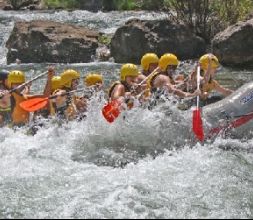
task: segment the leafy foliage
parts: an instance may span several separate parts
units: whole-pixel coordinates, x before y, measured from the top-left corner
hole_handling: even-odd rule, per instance
[[[107,35],[103,34],[101,35],[100,35],[98,39],[99,43],[109,46],[110,45],[112,36]]]
[[[169,11],[171,17],[178,22],[182,21],[195,31],[195,33],[202,37],[208,42],[209,42],[216,33],[224,29],[228,26],[235,23],[240,20],[244,19],[249,13],[253,12],[253,0],[166,0],[165,3]]]
[[[103,5],[105,10],[133,10],[138,8],[138,6],[135,0],[103,0]]]
[[[78,8],[79,6],[79,1],[77,0],[44,0],[45,5],[49,7],[50,8],[64,8],[69,9]]]

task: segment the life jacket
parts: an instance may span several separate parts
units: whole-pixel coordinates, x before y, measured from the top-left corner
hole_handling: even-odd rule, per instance
[[[7,124],[11,123],[11,107],[3,108],[0,107],[0,115],[2,118],[2,123],[0,123],[0,127],[3,126],[7,125]]]
[[[151,89],[150,88],[146,88],[145,93],[144,91],[143,98],[145,99],[150,98],[151,94]]]
[[[11,112],[11,107],[7,107],[7,108],[0,107],[0,113],[5,112]]]
[[[18,92],[14,92],[12,93],[11,94],[11,111],[12,121],[13,125],[23,125],[29,122],[29,112],[28,112],[24,110],[20,107],[20,103],[26,100],[24,96],[20,94],[16,93]]]
[[[74,120],[78,115],[78,111],[76,107],[76,104],[79,98],[80,97],[78,97],[74,95],[72,97],[72,102],[71,102],[66,110],[66,116],[68,120]]]
[[[150,73],[148,71],[144,71],[144,69],[142,73],[139,77],[138,82],[139,84],[142,83],[142,86],[146,84],[147,84],[147,79],[148,81],[147,77],[148,77]],[[150,88],[147,86],[146,85],[145,91],[139,91],[142,93],[142,97],[145,99],[149,98],[151,94],[150,92]],[[143,82],[144,79],[146,82]]]
[[[1,122],[0,126],[8,125],[7,124],[11,123],[11,108],[10,101],[7,102],[9,103],[6,103],[2,100],[0,98],[0,114],[2,117],[2,124]],[[5,85],[0,84],[0,90],[7,90],[9,89],[4,86]]]

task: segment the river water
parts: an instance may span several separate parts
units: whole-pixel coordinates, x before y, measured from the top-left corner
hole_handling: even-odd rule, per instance
[[[102,102],[95,97],[91,102],[86,121],[58,125],[57,121],[45,122],[45,127],[40,129],[35,136],[28,135],[26,127],[15,131],[8,128],[0,128],[0,218],[253,218],[253,156],[252,152],[253,142],[252,135],[244,139],[229,138],[225,139],[218,137],[213,143],[197,144],[192,145],[186,134],[182,133],[183,127],[190,127],[191,121],[187,120],[186,113],[182,113],[182,117],[170,117],[162,108],[151,111],[139,108],[121,115],[117,121],[110,125],[104,120],[101,114]],[[20,69],[27,73],[27,77],[31,78],[47,69],[48,64],[17,64],[6,65],[4,44],[10,34],[15,20],[23,20],[46,19],[68,22],[90,27],[108,33],[112,33],[128,19],[138,17],[148,19],[162,18],[167,15],[143,12],[132,12],[92,13],[83,11],[65,12],[37,12],[33,14],[29,12],[1,12],[0,19],[0,68],[11,70]],[[67,68],[73,68],[79,70],[83,76],[89,71],[96,70],[101,72],[105,77],[107,85],[117,77],[120,65],[108,62],[101,63],[96,62],[87,64],[54,64],[58,73]],[[253,79],[253,71],[222,68],[218,77],[223,85],[236,89],[245,83]],[[40,80],[33,85],[33,92],[41,92],[46,80]],[[182,70],[188,71],[192,66],[183,62]],[[248,130],[253,129],[251,123]]]

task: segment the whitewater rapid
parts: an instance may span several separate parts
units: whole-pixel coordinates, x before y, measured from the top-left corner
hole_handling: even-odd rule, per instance
[[[28,127],[15,130],[8,128],[0,128],[0,218],[157,218],[253,218],[253,156],[252,152],[253,144],[253,133],[248,130],[253,128],[253,123],[247,125],[247,137],[240,139],[232,137],[223,138],[219,137],[202,145],[194,142],[191,127],[191,112],[179,113],[174,104],[169,102],[151,111],[147,109],[137,108],[131,111],[122,113],[118,119],[112,124],[108,124],[100,113],[105,102],[94,99],[91,103],[86,119],[80,122],[59,123],[58,121],[44,121],[45,126],[39,129],[36,135],[30,135]],[[28,80],[47,70],[49,64],[17,64],[6,65],[6,50],[4,46],[13,27],[15,21],[41,19],[67,22],[90,27],[103,32],[111,34],[126,21],[131,18],[156,19],[167,15],[143,12],[130,12],[94,13],[78,11],[70,12],[0,12],[0,68],[10,70],[19,69],[25,72]],[[102,73],[105,79],[105,87],[109,86],[113,80],[118,79],[120,64],[95,62],[87,64],[54,64],[57,75],[65,69],[72,68],[81,72],[82,77],[91,71],[97,71]],[[236,89],[245,83],[253,80],[253,71],[222,68],[217,78],[224,86]],[[42,79],[32,84],[32,93],[42,93],[46,79]],[[183,71],[189,72],[193,68],[192,64],[181,62]]]
[[[51,125],[48,129],[41,129],[36,136],[27,136],[22,129],[15,132],[7,128],[1,129],[0,142],[0,218],[7,218],[160,218],[252,218],[252,205],[253,173],[252,154],[245,149],[252,149],[253,139],[242,143],[241,140],[217,139],[212,145],[206,144],[202,146],[198,144],[192,147],[185,146],[179,150],[167,150],[154,158],[152,155],[144,154],[138,157],[138,135],[135,136],[135,151],[131,148],[122,152],[124,140],[118,136],[119,132],[111,133],[114,128],[110,128],[98,117],[97,123],[108,128],[108,133],[103,133],[88,122],[73,123],[60,127]],[[124,129],[125,135],[131,140],[133,131]],[[223,150],[227,146],[234,146],[236,150]],[[128,162],[123,168],[117,165]],[[169,131],[163,130],[169,136]],[[147,145],[151,144],[147,138]]]

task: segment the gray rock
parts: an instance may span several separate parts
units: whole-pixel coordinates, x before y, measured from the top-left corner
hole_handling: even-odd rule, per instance
[[[214,54],[219,58],[221,63],[225,65],[231,66],[246,67],[253,67],[253,19],[243,22],[239,22],[234,25],[229,27],[225,30],[216,35],[212,42],[212,49]]]
[[[103,3],[102,1],[104,0],[91,0],[87,1],[83,0],[80,0],[79,3],[79,8],[83,10],[93,11],[96,12],[103,9]]]
[[[8,5],[9,7],[8,1],[6,0],[0,0],[0,9],[5,9]]]
[[[145,53],[150,52],[155,52],[160,56],[168,52],[176,54],[180,60],[195,58],[200,57],[204,52],[205,54],[206,46],[205,41],[201,38],[193,34],[186,26],[174,23],[168,20],[144,21],[134,19],[128,22],[122,27],[117,30],[111,42],[111,54],[115,61],[120,63],[131,62],[138,64],[141,58]]]
[[[15,25],[12,33],[6,44],[8,50],[7,59],[7,63],[13,63],[18,58],[24,63],[42,63],[46,62],[51,63],[74,63],[91,62],[91,56],[94,56],[99,45],[98,40],[99,33],[85,28],[56,22],[46,21],[33,21],[31,22],[17,22]]]

